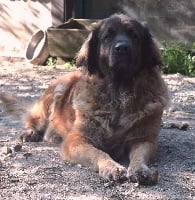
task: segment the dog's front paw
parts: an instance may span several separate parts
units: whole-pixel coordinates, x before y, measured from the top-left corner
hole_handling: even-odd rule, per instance
[[[22,142],[35,142],[42,141],[42,135],[37,131],[33,129],[29,128],[27,129],[26,129],[21,132],[20,139]]]
[[[132,182],[138,183],[144,185],[153,185],[157,183],[158,177],[158,173],[157,169],[154,168],[150,169],[145,165],[141,165],[137,166],[129,166],[128,171],[127,177],[128,176]]]
[[[99,175],[104,178],[108,180],[121,181],[123,181],[127,179],[127,172],[126,168],[119,164],[113,161],[110,161],[106,162],[99,170]]]

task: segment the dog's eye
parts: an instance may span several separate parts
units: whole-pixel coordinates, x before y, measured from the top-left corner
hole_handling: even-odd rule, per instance
[[[105,34],[103,38],[105,42],[106,42],[113,38],[115,34],[115,31],[111,29],[109,29],[106,34]]]
[[[116,31],[112,29],[110,29],[109,28],[108,33],[110,36],[114,36]]]
[[[128,30],[128,35],[129,33],[130,37],[136,40],[138,39],[138,35],[135,31],[131,30]]]
[[[104,36],[103,40],[106,42],[107,42],[112,38],[111,35],[108,34]]]

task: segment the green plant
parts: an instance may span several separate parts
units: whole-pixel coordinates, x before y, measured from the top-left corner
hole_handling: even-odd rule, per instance
[[[65,70],[67,70],[71,68],[75,65],[75,61],[73,59],[72,61],[66,62],[64,65]]]
[[[57,63],[57,58],[55,57],[50,56],[47,60],[46,62],[46,66],[50,66],[55,67]]]
[[[167,74],[174,73],[180,73],[184,75],[195,76],[195,56],[194,56],[188,51],[187,50],[184,45],[175,43],[165,43],[164,41],[163,45],[162,56],[164,68],[163,66],[163,72]],[[194,44],[193,45],[194,47]]]
[[[195,50],[195,42],[193,42],[192,47],[193,50]]]
[[[46,64],[46,66],[54,67],[55,68],[57,64],[57,57],[53,57],[51,56],[47,59]],[[71,61],[67,61],[64,65],[61,65],[65,67],[64,68],[65,70],[69,70],[71,68],[75,65],[75,61],[73,60],[69,60]]]

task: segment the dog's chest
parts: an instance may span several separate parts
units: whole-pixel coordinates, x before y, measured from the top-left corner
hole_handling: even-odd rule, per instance
[[[80,127],[82,133],[88,138],[92,141],[95,141],[96,145],[98,142],[100,145],[106,141],[115,141],[124,140],[129,129],[133,114],[137,111],[136,104],[137,100],[133,92],[124,89],[114,90],[112,86],[108,86],[105,82],[101,82],[87,79],[77,84],[77,86],[72,99],[73,109],[75,110],[77,127]]]
[[[89,94],[83,99],[83,103],[88,109],[84,110],[85,119],[88,123],[85,123],[85,131],[89,135],[90,139],[94,134],[102,139],[121,138],[125,133],[126,129],[124,126],[124,122],[129,114],[133,112],[134,106],[133,106],[135,99],[134,95],[133,95],[128,91],[120,90],[116,92],[114,91],[110,91],[105,87],[94,88],[96,89],[91,91],[89,96]],[[85,107],[83,105],[82,110]]]
[[[129,116],[133,111],[133,105],[136,98],[128,92],[122,92],[118,93],[115,97],[104,89],[102,88],[99,92],[95,91],[91,97],[93,100],[93,104],[89,103],[90,109],[85,114],[84,119],[85,123],[83,123],[82,130],[86,137],[96,146],[103,149],[107,148],[111,145],[112,146],[118,146],[125,141],[129,130],[125,124],[129,124]]]

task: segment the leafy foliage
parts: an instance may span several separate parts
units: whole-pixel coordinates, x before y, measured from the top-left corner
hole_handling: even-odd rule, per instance
[[[195,55],[193,55],[193,51],[191,52],[188,51],[184,45],[175,43],[165,43],[164,41],[163,45],[162,56],[164,68],[163,66],[163,72],[167,74],[180,73],[184,75],[195,76]],[[195,44],[193,44],[192,49],[195,47]]]
[[[55,57],[50,56],[47,60],[46,62],[46,66],[50,66],[55,67],[57,63],[57,58]]]
[[[64,65],[65,70],[71,69],[75,64],[75,61],[73,60],[69,62],[66,62]]]
[[[50,56],[47,60],[46,62],[46,66],[52,67],[55,68],[57,64],[57,57]],[[71,60],[69,61],[64,64],[64,68],[65,70],[69,70],[70,69],[74,66],[75,62],[74,60]]]

